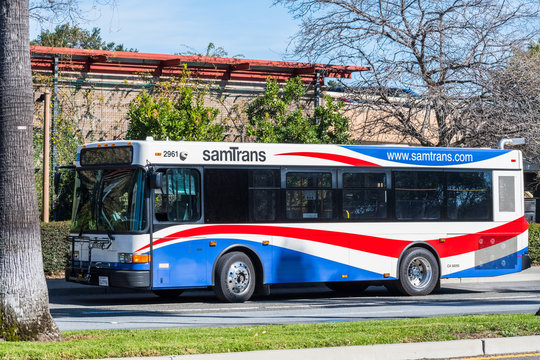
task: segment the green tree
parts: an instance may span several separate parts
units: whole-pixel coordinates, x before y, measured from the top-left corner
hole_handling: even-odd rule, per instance
[[[343,105],[335,101],[328,96],[324,97],[323,105],[315,108],[312,115],[308,115],[302,104],[302,100],[306,90],[299,77],[288,79],[282,90],[274,77],[267,80],[264,94],[248,104],[246,111],[249,122],[247,129],[249,135],[255,137],[257,142],[276,143],[330,143],[334,144],[350,142],[349,121],[341,112]]]
[[[35,40],[31,40],[31,45],[72,48],[91,49],[117,51],[124,51],[137,52],[137,49],[127,48],[122,44],[117,44],[113,42],[107,42],[102,39],[101,34],[101,29],[95,27],[91,30],[83,29],[76,25],[71,25],[67,23],[55,27],[54,31],[42,30]]]
[[[158,140],[164,140],[168,138],[172,140],[201,141],[219,141],[224,139],[224,127],[216,122],[219,110],[203,105],[206,89],[201,89],[189,82],[186,68],[184,74],[180,79],[175,79],[156,85],[152,92],[144,91],[137,96],[129,105],[129,109],[127,115],[130,122],[128,128],[127,137],[131,139],[144,139],[149,135]]]

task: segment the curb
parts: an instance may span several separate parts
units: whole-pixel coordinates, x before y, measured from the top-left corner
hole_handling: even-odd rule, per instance
[[[513,352],[513,349],[520,349],[519,352],[540,352],[540,336],[526,336],[522,337],[494,338],[481,340],[484,342],[484,355],[493,355],[497,354]]]
[[[131,359],[148,360],[244,360],[252,359],[263,360],[296,360],[300,359],[321,360],[356,360],[365,359],[390,360],[439,359],[466,356],[475,356],[519,353],[540,352],[540,336],[525,336],[521,337],[477,339],[471,340],[460,340],[437,342],[390,344],[358,346],[287,350],[276,350],[210,354],[199,354],[155,357],[103,359],[101,360],[127,360]]]

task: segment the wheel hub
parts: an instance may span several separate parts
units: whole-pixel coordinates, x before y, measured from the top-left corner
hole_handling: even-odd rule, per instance
[[[241,262],[234,262],[230,267],[227,276],[227,284],[230,291],[236,294],[239,294],[245,291],[248,287],[250,283],[251,278],[249,270],[245,263]]]
[[[416,288],[420,289],[428,285],[432,275],[432,270],[428,260],[423,257],[416,257],[409,263],[408,272],[408,279],[410,284]]]

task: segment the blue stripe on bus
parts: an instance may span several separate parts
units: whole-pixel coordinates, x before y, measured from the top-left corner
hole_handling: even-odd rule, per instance
[[[427,166],[444,166],[468,164],[488,160],[508,153],[510,150],[474,149],[426,148],[390,147],[365,147],[351,145],[353,146],[343,146],[352,151],[375,158],[387,161],[403,164]]]
[[[285,283],[308,282],[345,281],[364,280],[364,281],[384,279],[383,274],[376,273],[319,257],[292,250],[287,249],[274,246],[273,272],[269,283]]]

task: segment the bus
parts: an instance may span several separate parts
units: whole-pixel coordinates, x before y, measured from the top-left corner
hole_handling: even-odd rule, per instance
[[[100,286],[147,289],[162,297],[174,297],[186,289],[211,288],[222,302],[243,302],[258,294],[268,294],[271,284],[323,283],[332,289],[362,290],[376,283],[412,296],[429,294],[440,286],[440,280],[446,278],[497,276],[521,271],[531,266],[528,251],[528,225],[524,217],[522,154],[516,150],[385,146],[158,141],[149,138],[139,141],[106,141],[87,144],[77,148],[76,179],[70,237],[71,257],[66,269],[66,280]]]

